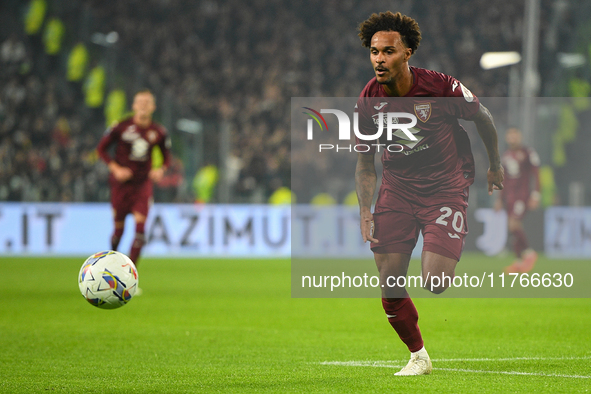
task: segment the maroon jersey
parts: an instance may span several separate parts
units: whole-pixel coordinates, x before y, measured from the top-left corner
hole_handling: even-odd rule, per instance
[[[504,189],[501,191],[504,202],[527,201],[532,191],[539,191],[539,168],[540,162],[538,154],[531,148],[522,147],[513,150],[509,149],[502,155],[501,162],[505,170]]]
[[[394,190],[409,196],[416,195],[428,196],[440,192],[456,193],[471,185],[474,179],[474,161],[467,133],[458,122],[458,118],[470,119],[479,111],[479,100],[455,78],[438,72],[414,67],[410,67],[414,82],[409,92],[402,98],[390,98],[374,77],[361,92],[357,105],[359,116],[359,130],[362,134],[371,135],[376,133],[379,113],[395,112],[414,114],[418,124],[409,130],[418,141],[414,141],[400,131],[395,132],[392,140],[386,141],[385,131],[379,141],[365,141],[357,138],[357,144],[396,144],[399,149],[392,152],[382,148],[383,177],[375,212],[388,211],[387,189]],[[373,146],[367,153],[375,153],[377,147]]]
[[[146,128],[141,128],[133,122],[133,118],[129,118],[124,120],[107,130],[105,134],[99,143],[97,150],[101,158],[107,163],[113,160],[108,151],[111,145],[115,144],[115,162],[122,166],[130,168],[133,173],[133,177],[126,183],[133,184],[140,184],[148,180],[148,174],[152,167],[152,148],[156,145],[160,147],[164,157],[164,165],[166,168],[169,164],[170,158],[169,148],[170,144],[166,130],[163,126],[153,122]]]

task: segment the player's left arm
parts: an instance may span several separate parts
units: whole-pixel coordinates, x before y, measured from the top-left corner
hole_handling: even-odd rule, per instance
[[[498,136],[496,128],[494,124],[493,118],[489,110],[480,103],[478,111],[470,120],[474,122],[478,132],[486,148],[489,160],[489,168],[487,172],[487,178],[489,195],[492,195],[493,190],[503,190],[504,170],[501,164],[499,151],[498,148]]]
[[[164,129],[162,138],[159,139],[158,145],[162,153],[163,157],[163,163],[161,167],[156,168],[152,168],[149,173],[149,176],[151,180],[157,183],[162,179],[166,170],[170,164],[170,154],[171,142],[169,136]]]
[[[528,158],[530,163],[531,171],[531,177],[530,181],[532,182],[531,191],[528,201],[528,209],[533,210],[538,209],[541,197],[540,189],[539,174],[540,159],[536,151],[532,148],[530,148]]]

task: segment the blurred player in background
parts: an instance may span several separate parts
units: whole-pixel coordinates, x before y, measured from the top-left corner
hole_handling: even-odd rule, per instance
[[[371,207],[377,180],[374,159],[377,144],[382,143],[387,145],[389,141],[366,141],[356,140],[358,144],[373,144],[368,152],[358,154],[355,178],[360,211],[362,236],[364,241],[370,241],[382,285],[382,304],[390,323],[411,353],[410,362],[395,375],[425,375],[431,372],[432,364],[424,345],[418,322],[418,313],[405,288],[390,287],[388,278],[406,277],[411,255],[421,230],[424,240],[421,262],[424,288],[438,294],[450,286],[467,235],[466,216],[469,186],[474,180],[474,162],[467,134],[458,122],[458,118],[468,119],[474,122],[487,150],[490,165],[487,174],[489,195],[496,189],[503,189],[503,171],[498,150],[497,133],[491,114],[468,89],[455,78],[438,72],[409,66],[408,61],[419,46],[421,35],[418,24],[410,17],[389,12],[373,14],[359,26],[359,35],[364,46],[370,48],[370,59],[376,75],[364,88],[357,103],[359,118],[359,130],[365,135],[376,135],[379,113],[394,112],[416,114],[418,121],[413,131],[414,139],[397,132],[399,150],[392,151],[382,148],[383,175],[373,215]],[[432,278],[443,275],[451,279],[438,284]],[[403,101],[386,100],[387,97],[409,97]]]
[[[143,90],[135,94],[132,107],[133,115],[116,124],[106,131],[97,148],[100,156],[107,164],[110,172],[111,200],[114,218],[114,231],[111,238],[111,249],[117,250],[124,230],[125,218],[130,212],[133,216],[135,221],[135,237],[129,255],[130,259],[137,265],[141,250],[145,242],[145,224],[148,213],[153,200],[153,189],[152,182],[160,181],[170,161],[170,141],[164,127],[153,121],[152,116],[156,108],[154,95],[148,90]],[[164,158],[162,168],[152,168],[152,150],[155,146],[159,146]],[[113,145],[115,146],[114,157],[109,154],[108,150]]]
[[[502,164],[506,171],[505,187],[495,202],[495,210],[506,209],[508,217],[508,230],[513,239],[513,247],[517,260],[504,271],[508,273],[526,273],[532,270],[537,259],[537,254],[529,245],[523,226],[523,218],[528,210],[535,210],[539,206],[540,198],[539,171],[540,160],[538,155],[534,149],[522,146],[522,132],[516,128],[509,128],[506,132],[505,138],[508,148],[501,158]]]

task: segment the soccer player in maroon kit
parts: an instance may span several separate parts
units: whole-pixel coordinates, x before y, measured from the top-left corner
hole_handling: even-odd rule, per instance
[[[170,158],[169,148],[170,142],[165,128],[152,120],[152,116],[156,108],[154,95],[148,90],[144,90],[136,93],[132,106],[133,116],[123,120],[107,130],[100,142],[97,149],[100,156],[108,165],[110,171],[111,201],[114,217],[114,231],[111,238],[111,248],[116,251],[124,230],[125,217],[130,213],[134,216],[136,226],[135,231],[135,237],[129,255],[130,259],[137,265],[139,256],[145,241],[145,223],[152,200],[152,182],[157,182],[162,179],[165,168],[169,166]],[[163,167],[157,168],[152,168],[152,148],[158,145],[163,153],[164,160]],[[115,155],[113,159],[108,151],[111,145],[115,145]]]
[[[523,219],[527,211],[537,209],[540,200],[539,171],[540,160],[538,155],[534,149],[522,146],[522,132],[516,128],[509,128],[506,132],[505,138],[508,148],[501,158],[502,165],[506,170],[505,188],[495,202],[495,209],[499,210],[505,207],[508,215],[508,229],[513,239],[513,247],[517,260],[511,265],[505,268],[506,273],[525,273],[532,270],[537,259],[537,254],[529,245],[523,226]]]
[[[358,101],[359,129],[362,134],[376,135],[377,112],[394,112],[416,114],[417,124],[412,130],[414,140],[398,132],[396,136],[401,138],[393,151],[382,149],[383,177],[373,215],[371,209],[377,178],[374,161],[377,143],[367,152],[358,154],[355,178],[360,211],[361,232],[364,241],[370,241],[382,285],[382,304],[390,323],[411,352],[410,362],[395,375],[422,375],[431,373],[432,363],[424,346],[418,323],[418,313],[405,288],[389,287],[388,278],[406,276],[412,251],[416,244],[420,230],[423,234],[424,244],[421,258],[423,287],[437,294],[441,293],[451,284],[451,280],[438,284],[432,280],[433,276],[453,278],[456,265],[460,258],[467,232],[466,219],[468,188],[474,179],[474,163],[467,134],[458,122],[458,118],[473,120],[487,150],[490,166],[487,172],[488,194],[503,187],[503,173],[498,150],[497,133],[490,113],[469,90],[453,77],[437,72],[408,66],[408,61],[419,46],[421,35],[418,24],[410,17],[389,12],[373,14],[358,27],[363,46],[370,48],[370,59],[376,75],[364,88]],[[405,101],[388,99],[389,97],[403,97]],[[357,138],[357,143],[370,143]]]

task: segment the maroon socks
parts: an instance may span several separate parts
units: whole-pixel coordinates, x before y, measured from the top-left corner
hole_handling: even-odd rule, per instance
[[[418,352],[423,346],[423,342],[420,330],[418,324],[418,313],[411,299],[409,298],[382,298],[383,307],[387,315],[389,322],[398,334],[400,338],[407,346],[411,352]]]

